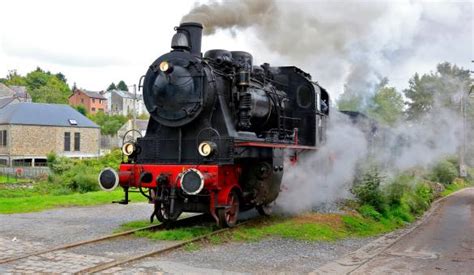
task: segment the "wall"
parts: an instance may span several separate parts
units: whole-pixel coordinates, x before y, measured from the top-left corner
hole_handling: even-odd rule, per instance
[[[73,106],[83,105],[86,109],[88,113],[96,113],[99,111],[107,112],[107,100],[103,99],[91,98],[80,90],[76,90],[73,95],[69,98],[69,104]]]
[[[97,156],[99,151],[100,133],[100,128],[94,128],[61,127],[41,126],[17,125],[11,125],[9,133],[9,152],[13,158],[13,156],[46,156],[49,152],[53,151],[60,155],[63,155],[73,157],[90,157]],[[64,152],[64,132],[71,132],[71,152]],[[74,133],[77,132],[81,133],[80,151],[76,152],[74,151]]]

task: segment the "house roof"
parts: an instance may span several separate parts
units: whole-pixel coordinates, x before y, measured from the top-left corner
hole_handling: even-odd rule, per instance
[[[11,97],[15,96],[15,92],[7,86],[5,84],[1,83],[0,84],[0,97]]]
[[[75,90],[74,90],[70,97],[73,96],[76,91],[79,91],[83,93],[89,97],[92,98],[107,100],[100,92],[89,91],[82,89],[77,89]]]
[[[14,98],[16,97],[4,97],[6,98],[1,98],[0,101],[0,109],[6,106],[12,102],[18,99]]]
[[[59,104],[29,103],[18,103],[16,104],[11,104],[0,110],[0,124],[27,125],[56,126],[66,127],[99,128],[96,124],[80,113],[69,105]]]
[[[102,99],[106,100],[106,99],[103,95],[98,92],[90,91],[82,90],[86,95],[92,98]]]
[[[113,92],[120,96],[121,97],[125,98],[129,98],[133,99],[134,97],[134,95],[126,91],[120,90],[111,90],[111,92]]]

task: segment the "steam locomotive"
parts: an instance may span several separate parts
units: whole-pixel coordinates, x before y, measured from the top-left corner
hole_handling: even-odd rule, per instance
[[[235,225],[240,211],[256,208],[261,215],[270,215],[272,203],[279,194],[285,164],[297,162],[299,153],[309,150],[316,150],[324,141],[329,112],[329,96],[326,90],[311,80],[311,76],[295,66],[273,67],[266,63],[260,66],[253,66],[253,56],[245,51],[209,50],[203,56],[201,52],[202,24],[189,22],[180,24],[172,38],[171,45],[172,50],[155,60],[149,68],[140,85],[143,89],[143,96],[150,118],[145,136],[124,143],[122,148],[123,160],[118,172],[110,168],[104,169],[99,176],[100,186],[105,190],[111,190],[120,185],[126,194],[122,204],[128,203],[128,193],[131,188],[139,190],[154,206],[151,221],[156,217],[160,222],[173,222],[184,212],[206,213],[211,215],[221,227],[231,227]]]

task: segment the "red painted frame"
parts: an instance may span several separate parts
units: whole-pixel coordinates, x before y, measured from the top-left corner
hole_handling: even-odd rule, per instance
[[[202,173],[205,181],[203,190],[208,190],[210,194],[210,208],[211,214],[215,215],[215,209],[221,207],[226,207],[227,199],[231,191],[235,189],[237,192],[241,193],[241,188],[239,184],[239,179],[243,169],[238,165],[174,165],[168,164],[164,165],[148,164],[121,164],[119,170],[119,184],[123,187],[139,187],[140,175],[144,172],[148,172],[152,174],[152,181],[149,183],[142,183],[140,187],[147,188],[156,188],[157,184],[156,179],[162,174],[167,174],[170,180],[169,185],[181,188],[179,178],[181,173],[191,168],[194,168]]]

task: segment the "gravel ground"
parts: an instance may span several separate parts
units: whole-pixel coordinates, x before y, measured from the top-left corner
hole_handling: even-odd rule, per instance
[[[335,242],[309,242],[286,239],[267,239],[258,242],[242,243],[226,243],[219,245],[207,245],[196,251],[190,252],[183,250],[175,251],[159,257],[151,258],[126,266],[111,270],[113,272],[131,274],[139,272],[190,273],[208,274],[239,273],[272,273],[276,272],[297,273],[307,273],[325,263],[336,259],[367,244],[372,239],[351,239]],[[28,242],[39,243],[45,247],[49,247],[78,241],[109,234],[125,222],[143,219],[148,219],[153,207],[145,203],[135,203],[126,206],[114,204],[86,207],[76,207],[57,209],[33,213],[0,215],[0,237],[12,247],[16,247],[15,243]],[[93,245],[75,248],[70,250],[64,255],[59,255],[57,259],[70,258],[71,265],[82,262],[81,257],[87,257],[101,259],[116,259],[161,247],[172,243],[127,237],[118,240],[98,246]],[[31,259],[26,259],[24,263],[24,268],[35,268]],[[256,215],[256,210],[243,213],[242,218],[249,218]],[[43,263],[36,264],[44,268],[53,267],[43,259]],[[9,270],[10,266],[5,266],[3,271]],[[20,245],[27,251],[26,246]],[[13,242],[14,237],[17,241]]]
[[[111,204],[97,206],[61,208],[39,212],[16,214],[0,214],[0,237],[29,241],[41,242],[51,246],[69,243],[109,234],[116,229],[122,224],[129,221],[148,219],[152,211],[152,206],[146,203],[135,203],[127,205]]]
[[[161,261],[168,262],[174,262],[183,265],[192,266],[196,268],[213,269],[235,272],[250,273],[272,273],[276,272],[295,273],[307,273],[312,271],[322,264],[335,260],[348,253],[358,249],[373,239],[350,239],[334,242],[312,242],[298,241],[287,239],[269,239],[256,242],[244,243],[231,243],[215,246],[207,246],[197,251],[191,252],[187,252],[183,250],[170,253],[164,257],[156,258],[156,261],[148,260],[145,264],[149,266],[150,262],[154,262],[159,266]],[[135,266],[140,268],[144,263],[140,263]]]

